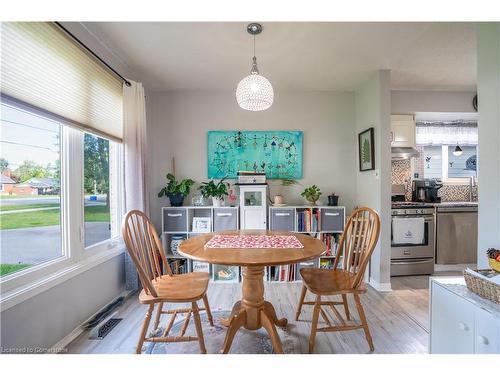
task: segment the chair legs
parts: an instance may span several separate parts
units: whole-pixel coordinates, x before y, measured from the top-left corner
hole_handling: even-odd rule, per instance
[[[309,354],[313,353],[317,329],[318,321],[321,308],[321,296],[317,294],[314,307],[310,338],[309,339]]]
[[[154,330],[156,331],[159,325],[160,319],[162,312],[164,303],[159,303],[158,306],[156,313],[156,315],[154,325]]]
[[[355,294],[354,297],[356,304],[356,305],[361,322],[365,335],[367,341],[370,348],[370,351],[374,351],[374,347],[372,338],[369,330],[368,325],[364,311],[361,302],[359,294]]]
[[[195,326],[199,343],[200,349],[201,354],[206,354],[206,350],[205,346],[203,333],[200,316],[199,314],[199,310],[196,302],[192,302],[192,310],[194,318]]]
[[[350,319],[350,315],[348,305],[347,296],[346,294],[342,294],[342,299],[345,312],[346,318],[349,322]]]
[[[154,304],[150,304],[146,313],[138,343],[136,349],[136,354],[140,354],[142,351],[142,347],[147,334],[147,331],[150,323],[152,312],[154,308]]]
[[[207,316],[210,326],[214,327],[213,320],[213,319],[210,308],[207,295],[205,294],[203,297],[203,301],[204,305],[207,315]]]
[[[297,308],[295,320],[298,320],[301,313],[301,310],[303,305],[307,290],[307,289],[303,284],[301,294],[298,306]]]

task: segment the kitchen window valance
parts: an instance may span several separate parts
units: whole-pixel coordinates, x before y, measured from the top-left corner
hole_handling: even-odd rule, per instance
[[[0,90],[3,98],[13,99],[56,115],[66,120],[68,124],[116,141],[121,141],[123,132],[122,109],[122,81],[119,79],[75,42],[54,24],[46,22],[3,22],[1,26],[1,68]]]
[[[416,144],[420,145],[478,145],[478,133],[477,122],[473,121],[455,121],[451,122],[416,122]]]

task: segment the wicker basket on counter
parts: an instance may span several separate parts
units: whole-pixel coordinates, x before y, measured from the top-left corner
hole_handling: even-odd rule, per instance
[[[468,272],[464,271],[464,276],[466,284],[468,289],[482,297],[494,302],[500,304],[500,285],[495,283],[476,276]],[[486,271],[491,271],[489,270],[477,270],[477,272]]]

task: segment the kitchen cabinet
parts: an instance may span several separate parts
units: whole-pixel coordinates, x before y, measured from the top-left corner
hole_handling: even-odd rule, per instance
[[[416,144],[416,126],[415,119],[414,115],[391,115],[391,147],[408,147],[415,148]]]
[[[467,289],[463,277],[442,278],[431,279],[430,332],[430,353],[435,354],[487,354],[500,353],[500,306],[478,296]]]

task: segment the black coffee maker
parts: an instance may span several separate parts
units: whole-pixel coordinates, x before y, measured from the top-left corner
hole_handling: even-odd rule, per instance
[[[415,202],[438,203],[441,202],[441,199],[438,195],[438,191],[443,185],[440,180],[434,179],[415,179],[412,183],[412,201]]]

